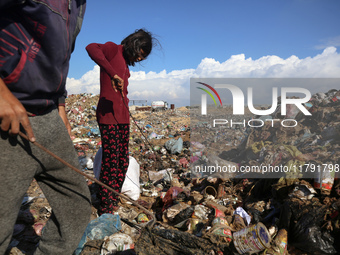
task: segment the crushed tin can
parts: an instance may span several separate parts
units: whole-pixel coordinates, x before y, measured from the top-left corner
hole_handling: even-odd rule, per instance
[[[264,255],[286,255],[287,253],[288,231],[284,229],[280,229],[274,239],[272,246],[268,249],[267,249],[261,254]]]

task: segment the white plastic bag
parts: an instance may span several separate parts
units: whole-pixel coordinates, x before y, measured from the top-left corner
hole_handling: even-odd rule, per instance
[[[139,181],[140,173],[140,166],[136,160],[136,159],[130,156],[129,157],[129,164],[125,179],[122,188],[121,193],[126,195],[133,200],[138,200],[138,199],[140,195],[140,185]],[[94,171],[95,178],[99,180],[99,179],[101,168],[102,151],[102,147],[101,146],[98,150],[94,160],[93,173]]]

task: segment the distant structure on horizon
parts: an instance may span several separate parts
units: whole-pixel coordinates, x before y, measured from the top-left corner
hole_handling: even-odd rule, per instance
[[[147,102],[147,100],[129,100],[129,105],[130,105],[134,106],[132,105],[142,104],[142,106],[145,106]]]

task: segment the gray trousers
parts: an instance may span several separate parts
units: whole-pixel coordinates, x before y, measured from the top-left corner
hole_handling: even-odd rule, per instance
[[[40,242],[35,254],[62,255],[71,255],[77,246],[85,230],[90,218],[90,194],[86,183],[84,177],[77,173],[37,147],[20,137],[10,137],[1,130],[0,145],[0,255],[4,254],[10,242],[14,225],[24,196],[31,182],[35,178],[52,208],[52,214],[43,231]],[[78,158],[73,145],[64,125],[56,109],[50,113],[43,116],[29,117],[37,142],[55,154],[69,163],[79,168]]]

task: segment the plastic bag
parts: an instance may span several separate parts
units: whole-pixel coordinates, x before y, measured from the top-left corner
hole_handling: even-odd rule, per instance
[[[173,139],[169,140],[165,143],[165,148],[172,154],[178,154],[182,152],[183,148],[183,141],[181,137],[177,140]]]
[[[118,253],[116,252],[132,249],[134,248],[133,240],[132,239],[129,235],[122,233],[116,233],[112,235],[105,237],[104,242],[101,248],[101,252],[100,255],[110,255]]]
[[[83,235],[79,244],[74,253],[74,255],[79,255],[81,252],[86,242],[90,240],[97,240],[102,239],[115,233],[121,230],[121,223],[120,218],[118,214],[102,214],[101,216],[91,221],[88,225]]]
[[[139,180],[140,174],[140,166],[136,160],[136,159],[130,156],[129,159],[129,164],[125,179],[123,184],[122,187],[121,193],[126,195],[132,199],[133,200],[138,200],[140,195],[140,184]]]
[[[325,206],[303,204],[295,205],[294,202],[286,202],[282,211],[280,222],[281,227],[289,229],[288,234],[289,244],[297,248],[310,253],[311,254],[336,254],[336,251],[333,245],[335,239],[326,231],[322,231],[321,226],[326,210]]]
[[[247,225],[249,225],[251,221],[251,218],[247,212],[241,207],[237,207],[235,211],[234,210],[234,214],[237,214],[241,216],[247,223]]]
[[[169,168],[158,171],[148,171],[150,181],[152,181],[154,183],[162,179],[167,182],[171,182],[172,178],[172,174],[174,173],[174,169],[170,168]]]

